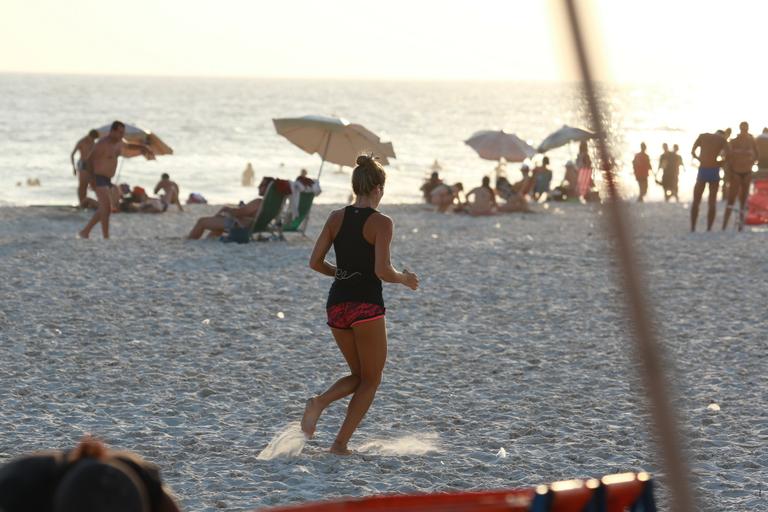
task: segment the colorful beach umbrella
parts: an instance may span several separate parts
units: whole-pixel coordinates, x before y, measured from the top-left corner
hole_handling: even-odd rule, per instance
[[[273,119],[274,127],[278,133],[309,154],[318,154],[322,159],[318,174],[318,180],[322,172],[323,165],[326,161],[341,165],[354,167],[358,156],[362,154],[371,153],[379,157],[379,161],[384,165],[389,165],[388,158],[396,158],[392,142],[382,142],[378,136],[361,125],[350,123],[345,119],[327,116],[309,115],[296,118],[289,118]]]
[[[469,139],[463,141],[475,150],[481,158],[488,160],[500,161],[502,158],[508,162],[521,162],[533,156],[537,152],[532,147],[516,135],[511,133],[507,133],[502,130],[482,130],[474,133]]]
[[[594,138],[595,134],[586,130],[565,125],[564,124],[561,128],[552,133],[544,139],[538,147],[536,152],[543,153],[548,151],[565,145],[571,142],[588,140]]]
[[[156,134],[133,125],[126,124],[123,140],[130,143],[139,144],[146,146],[156,155],[169,155],[173,154],[173,149],[160,139]],[[97,129],[100,138],[105,136],[110,132],[111,124],[107,124]],[[139,156],[140,152],[130,150],[126,150],[122,156],[127,157]]]

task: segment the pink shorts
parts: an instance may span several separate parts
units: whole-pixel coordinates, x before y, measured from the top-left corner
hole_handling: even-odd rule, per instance
[[[385,307],[378,305],[369,303],[355,302],[343,302],[327,308],[328,325],[333,328],[340,329],[350,329],[356,325],[381,318],[385,317]]]

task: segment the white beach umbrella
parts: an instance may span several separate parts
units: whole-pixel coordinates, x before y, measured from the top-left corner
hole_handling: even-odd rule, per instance
[[[514,134],[504,132],[503,130],[482,130],[473,134],[465,143],[474,149],[482,159],[500,161],[502,158],[508,162],[521,162],[535,154],[535,150],[531,146]]]
[[[571,142],[588,140],[595,137],[594,133],[579,128],[571,127],[567,125],[563,125],[561,128],[552,133],[543,140],[536,150],[540,153],[544,153],[552,149],[563,146]]]
[[[147,130],[132,125],[126,124],[123,140],[130,143],[141,144],[146,146],[156,155],[168,155],[173,154],[173,150],[155,134]],[[111,124],[107,124],[97,129],[100,138],[105,136],[110,132]],[[127,157],[133,157],[142,153],[130,150],[126,150],[122,156]]]
[[[379,157],[379,161],[384,165],[388,165],[388,158],[396,158],[394,150],[391,142],[382,142],[378,136],[359,124],[352,124],[344,119],[334,117],[310,115],[297,118],[272,119],[277,133],[283,136],[306,152],[312,154],[317,153],[322,159],[318,175],[318,180],[322,172],[323,165],[326,161],[341,165],[355,167],[358,155],[366,153],[371,153]]]

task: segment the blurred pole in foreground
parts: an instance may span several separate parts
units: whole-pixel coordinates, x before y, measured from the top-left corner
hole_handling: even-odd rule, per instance
[[[591,124],[591,130],[597,133],[599,164],[610,195],[604,203],[610,238],[615,250],[619,273],[622,277],[627,308],[631,315],[631,321],[645,389],[649,400],[657,441],[657,454],[663,462],[665,478],[671,494],[673,512],[695,512],[694,500],[690,485],[690,476],[681,445],[677,418],[668,395],[671,388],[665,373],[661,349],[656,339],[635,252],[632,245],[632,236],[625,205],[619,196],[613,165],[607,142],[607,131],[601,116],[601,109],[586,50],[586,44],[574,0],[564,0],[567,20],[571,31],[573,47],[577,55],[579,69]]]

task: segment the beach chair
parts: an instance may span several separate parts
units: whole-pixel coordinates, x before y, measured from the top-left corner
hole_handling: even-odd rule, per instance
[[[257,240],[266,240],[275,235],[277,228],[273,225],[274,221],[282,210],[283,205],[286,196],[280,193],[274,183],[268,184],[261,207],[257,215],[252,222],[247,228],[233,228],[225,235],[221,237],[220,241],[227,242],[246,243],[253,239],[254,233],[258,236]],[[268,237],[261,236],[262,233],[269,233]]]
[[[298,216],[294,218],[284,225],[278,227],[279,231],[278,233],[281,240],[285,239],[282,233],[289,232],[297,232],[306,237],[305,231],[307,226],[311,209],[315,195],[313,192],[301,192],[299,197],[298,212]]]
[[[273,223],[282,211],[286,196],[280,193],[277,188],[276,183],[272,182],[268,186],[266,193],[265,193],[262,205],[258,214],[249,228],[249,235],[251,239],[256,234],[258,240],[266,240],[271,238],[277,232],[277,228]],[[270,233],[266,238],[262,233]]]

